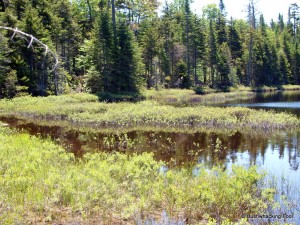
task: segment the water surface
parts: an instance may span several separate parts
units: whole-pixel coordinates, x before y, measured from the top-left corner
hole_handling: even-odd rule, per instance
[[[299,205],[300,199],[299,195],[300,187],[300,131],[296,131],[292,133],[286,132],[279,132],[275,134],[270,134],[244,133],[243,131],[221,132],[197,132],[193,133],[173,132],[167,132],[135,131],[124,133],[119,132],[109,133],[98,131],[81,131],[69,129],[58,126],[50,126],[40,125],[23,120],[1,117],[0,121],[7,123],[9,127],[28,132],[33,135],[38,135],[42,137],[49,137],[53,140],[62,145],[67,151],[72,152],[78,157],[82,157],[87,152],[97,152],[101,151],[112,152],[123,152],[127,154],[147,152],[153,152],[155,159],[165,161],[169,167],[175,167],[187,165],[192,166],[202,163],[208,167],[219,166],[225,170],[230,168],[235,164],[242,165],[246,167],[254,165],[268,172],[270,180],[272,176],[277,180],[275,185],[281,189],[282,193],[288,195],[290,199],[298,208],[298,214],[300,211]],[[248,107],[256,109],[263,109],[289,112],[300,117],[300,91],[289,91],[285,92],[259,93],[254,98],[246,100],[244,99],[227,102],[219,106],[229,107],[230,106],[239,106]],[[300,224],[300,220],[296,218],[291,222],[295,221]]]
[[[274,110],[278,112],[286,112],[294,114],[300,117],[300,91],[277,91],[275,92],[267,92],[257,93],[253,98],[245,99],[238,99],[238,98],[234,100],[226,101],[225,104],[215,104],[218,106],[239,106],[251,108],[256,109]]]

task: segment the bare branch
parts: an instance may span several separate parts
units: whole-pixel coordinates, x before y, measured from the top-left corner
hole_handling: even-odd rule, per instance
[[[24,39],[29,43],[27,47],[28,48],[32,47],[33,43],[35,42],[39,44],[45,50],[44,52],[44,56],[45,56],[49,53],[51,54],[55,61],[55,63],[52,69],[53,69],[54,73],[54,77],[55,93],[57,96],[58,92],[58,74],[56,70],[58,67],[59,61],[57,56],[47,45],[43,43],[32,35],[21,31],[16,28],[12,28],[8,27],[0,26],[0,30],[1,29],[12,31],[14,32],[12,36],[11,37],[11,41],[17,35]],[[31,39],[28,39],[29,38]],[[44,62],[43,63],[44,65]]]
[[[29,46],[28,44],[27,48],[30,48],[34,42],[35,42],[42,46],[45,50],[44,54],[50,53],[53,57],[55,61],[55,63],[53,67],[54,71],[58,66],[59,62],[57,55],[50,49],[49,49],[47,45],[43,43],[38,39],[31,35],[21,31],[17,28],[12,28],[8,27],[0,26],[0,29],[4,29],[6,30],[13,31],[14,32],[11,38],[11,40],[16,36],[14,35],[18,35],[24,38],[28,41],[29,40],[25,37],[29,37],[30,39]]]

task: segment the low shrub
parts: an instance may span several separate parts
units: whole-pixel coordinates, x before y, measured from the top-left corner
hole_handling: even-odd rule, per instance
[[[257,183],[264,177],[254,166],[247,170],[241,167],[234,167],[232,173],[225,172],[217,168],[208,170],[200,166],[196,168],[186,169],[170,169],[166,172],[161,172],[160,168],[165,167],[162,162],[156,162],[151,154],[134,155],[130,156],[118,153],[112,154],[101,153],[97,154],[87,154],[81,159],[75,159],[73,155],[64,151],[61,147],[48,140],[44,140],[24,133],[19,133],[0,126],[0,224],[55,224],[59,223],[70,224],[90,224],[133,223],[141,222],[163,211],[167,213],[170,218],[187,220],[193,223],[199,223],[212,218],[219,222],[226,221],[238,221],[244,214],[253,214],[264,211],[269,203],[268,197],[263,189],[258,188]]]

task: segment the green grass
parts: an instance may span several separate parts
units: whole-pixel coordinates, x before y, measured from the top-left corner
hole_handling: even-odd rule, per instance
[[[281,90],[300,90],[300,85],[283,85],[281,88]]]
[[[232,130],[234,129],[272,131],[282,129],[290,129],[299,127],[299,121],[295,116],[284,113],[278,113],[260,110],[255,110],[239,107],[232,107],[222,108],[202,106],[186,107],[176,107],[168,105],[161,105],[154,101],[144,101],[137,103],[109,103],[97,102],[97,97],[89,94],[76,94],[78,95],[53,96],[44,98],[40,97],[21,97],[10,100],[0,100],[0,115],[5,116],[13,116],[26,119],[48,121],[55,121],[59,123],[63,122],[70,125],[76,125],[84,127],[100,128],[141,129],[146,127],[150,129],[159,127],[160,130],[179,129],[199,129],[227,129]]]
[[[205,89],[205,94],[202,95],[194,93],[196,92],[192,90],[169,89],[164,89],[159,91],[153,90],[147,90],[143,93],[147,100],[154,100],[162,104],[175,105],[180,105],[184,104],[187,105],[204,104],[219,103],[223,103],[226,101],[235,99],[239,98],[240,99],[248,99],[253,97],[256,95],[250,91],[237,91],[222,93],[216,93],[216,91],[211,89]]]
[[[179,219],[188,218],[191,223],[198,224],[206,224],[210,217],[219,221],[236,221],[246,214],[262,213],[271,202],[272,190],[258,188],[257,183],[263,179],[263,175],[253,167],[248,170],[241,167],[234,167],[231,174],[216,168],[209,170],[199,167],[199,173],[196,177],[190,169],[172,169],[165,173],[159,172],[163,164],[154,160],[151,154],[133,155],[129,156],[122,154],[87,154],[83,159],[77,160],[63,149],[49,140],[45,140],[23,133],[19,133],[0,126],[0,224],[53,224],[57,223],[68,224],[74,223],[91,224],[133,224],[137,222],[137,218],[146,219],[160,214],[164,209],[170,218]]]
[[[163,104],[176,105],[183,105],[181,104],[189,105],[200,104],[223,103],[226,101],[238,99],[250,99],[256,96],[256,92],[273,92],[279,90],[300,90],[300,85],[285,85],[273,87],[264,86],[260,87],[246,87],[241,85],[236,87],[230,87],[227,92],[220,92],[219,90],[211,89],[205,86],[203,87],[198,87],[194,90],[169,89],[155,90],[147,90],[143,91],[143,94],[147,100],[154,100],[158,102]]]

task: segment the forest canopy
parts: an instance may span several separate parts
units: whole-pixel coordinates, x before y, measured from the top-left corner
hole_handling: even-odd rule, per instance
[[[53,70],[54,59],[37,43],[30,45],[29,40],[9,30],[0,29],[0,98],[26,95],[41,96],[66,93],[73,91],[80,92],[121,94],[136,94],[143,88],[188,88],[207,87],[223,90],[239,85],[252,86],[278,86],[288,84],[300,84],[299,9],[297,3],[290,5],[287,21],[283,19],[283,14],[279,14],[277,21],[266,22],[263,15],[257,12],[253,0],[249,0],[245,20],[231,18],[227,13],[223,0],[220,0],[219,5],[211,4],[203,8],[201,15],[193,13],[190,7],[192,0],[178,0],[160,5],[160,1],[154,0],[5,0],[0,0],[0,27],[16,28],[36,38],[49,47],[59,57],[59,66]]]

